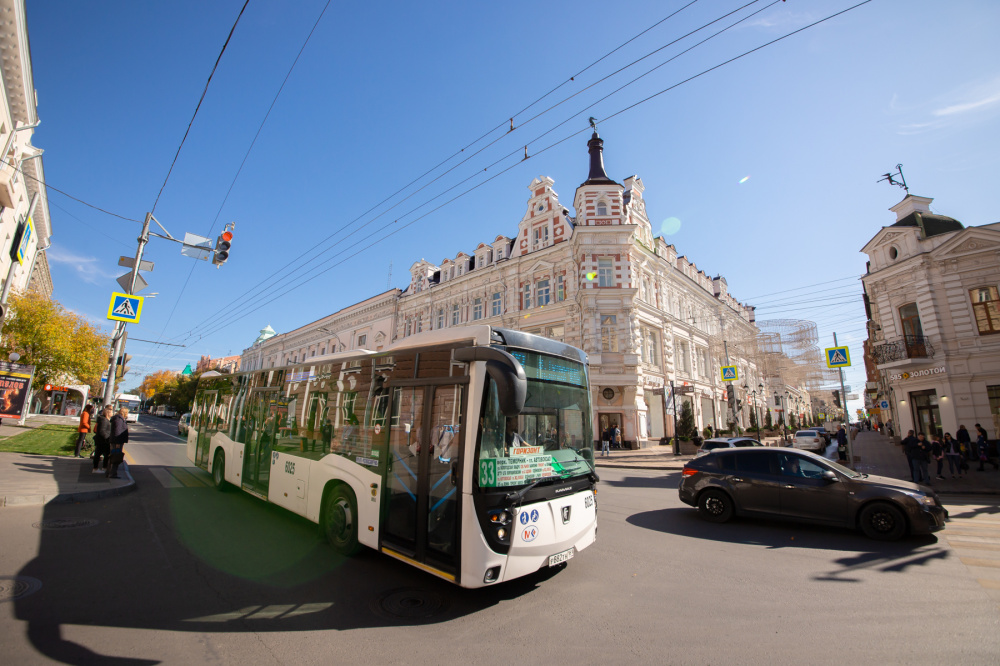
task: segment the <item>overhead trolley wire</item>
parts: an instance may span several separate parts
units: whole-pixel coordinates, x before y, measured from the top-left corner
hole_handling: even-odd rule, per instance
[[[865,0],[848,8],[802,27],[738,55],[668,87],[620,110],[606,117],[602,121],[616,117],[636,107],[699,77],[794,35],[871,2],[871,0]],[[361,252],[379,243],[441,208],[517,166],[518,162],[443,203],[430,211],[396,229],[358,251]],[[299,282],[291,288],[275,296],[263,304],[269,303],[316,278],[357,254],[357,252],[320,272]],[[199,338],[214,334],[250,314],[245,312],[242,316],[230,319],[221,325],[209,326],[209,330],[202,333]],[[529,158],[539,155],[584,132],[586,128],[575,132],[535,152]],[[348,248],[353,247],[374,235],[376,231]],[[398,220],[384,226],[379,230],[384,230],[395,224],[398,224]],[[552,131],[550,130],[536,138],[533,142]],[[211,316],[207,321],[212,321]],[[569,121],[565,121],[557,127]]]
[[[402,203],[411,198],[416,194],[441,178],[469,160],[473,156],[470,156],[458,164],[453,166],[447,171],[441,174],[431,181],[427,183],[420,188],[392,206],[389,210],[384,211],[374,218],[370,220],[357,229],[346,236],[329,247],[319,252],[310,259],[303,263],[298,264],[294,270],[284,277],[280,279],[278,284],[271,284],[263,287],[264,291],[272,290],[280,287],[280,281],[289,279],[296,274],[306,270],[309,264],[317,260],[319,257],[333,249],[338,245],[358,231],[369,225]],[[644,73],[618,89],[618,91],[629,85],[637,81],[668,62],[701,45],[713,38],[737,25],[742,22],[752,17],[771,6],[772,6],[781,0],[777,0],[766,7],[745,17],[725,28],[717,32],[679,54]],[[280,269],[276,271],[259,283],[230,302],[229,310],[236,310],[244,304],[243,297],[264,285],[267,280],[281,272],[288,266],[296,262],[310,252],[315,252],[315,249],[302,253]],[[611,96],[612,95],[606,95],[606,96],[576,112],[569,118],[531,140],[527,145],[531,145],[539,140],[559,127],[563,125],[598,103]],[[466,182],[476,175],[482,173],[477,171],[473,176],[468,177],[456,185],[451,187],[440,193],[428,201],[403,215],[400,219],[412,213],[421,207],[444,195],[449,191]],[[734,12],[756,3],[760,0],[753,0],[753,2],[748,3],[733,12],[730,12],[722,17],[709,22],[705,24],[696,30],[688,33],[685,37],[695,33],[702,29],[715,23],[724,18],[733,14]],[[519,147],[502,157],[486,167],[483,171],[487,171],[492,167],[506,159],[521,152],[521,147]],[[346,224],[338,229],[332,234],[328,236],[320,242],[320,244],[324,243],[345,229],[365,215],[366,213]],[[222,311],[197,326],[201,326],[207,323],[211,323],[213,319],[218,319],[222,318],[228,314],[228,310],[226,311]],[[632,64],[639,62],[646,57],[662,49],[662,47],[649,54],[633,62]],[[483,150],[497,141],[495,141],[478,151],[474,154],[479,154]],[[563,140],[564,141],[573,136],[575,136],[586,130],[581,130],[581,132],[577,132]],[[554,147],[563,141],[561,141],[548,147],[544,150]],[[671,44],[676,43],[677,39],[669,43]],[[617,70],[620,72],[628,67]],[[566,99],[571,99],[576,93],[568,98]],[[193,333],[194,329],[192,329],[188,332]],[[260,294],[252,294],[252,296],[256,296]],[[176,338],[184,335],[183,333],[178,336]],[[394,224],[399,221],[397,220],[392,223]],[[555,108],[554,106],[549,108]],[[535,116],[536,119],[539,116]],[[528,120],[533,120],[533,118]],[[388,226],[382,228],[387,228]]]

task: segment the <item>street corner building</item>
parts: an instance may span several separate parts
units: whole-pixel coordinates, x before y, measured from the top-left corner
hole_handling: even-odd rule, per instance
[[[606,175],[602,140],[595,131],[588,143],[589,177],[576,190],[573,205],[575,216],[560,200],[552,179],[541,175],[530,182],[526,208],[513,236],[499,234],[436,264],[422,259],[412,264],[406,289],[392,289],[285,334],[276,335],[269,326],[244,354],[241,368],[248,369],[295,363],[319,354],[350,349],[380,350],[396,339],[443,328],[485,324],[539,334],[583,349],[589,356],[595,435],[616,424],[629,447],[649,446],[673,434],[670,383],[686,387],[677,400],[689,403],[699,430],[710,425],[717,429],[734,421],[744,428],[749,425],[748,406],[736,401],[731,388],[735,383],[756,386],[766,380],[754,358],[759,333],[753,308],[734,299],[723,276],[710,277],[661,237],[654,237],[647,214],[642,179],[633,175],[619,183]],[[719,373],[722,364],[738,367],[739,382],[723,383]]]
[[[894,420],[897,434],[911,430],[941,436],[945,431],[955,435],[959,425],[965,425],[975,441],[974,423],[986,428],[989,439],[997,438],[1000,421],[1000,223],[967,227],[955,219],[930,212],[931,198],[909,195],[891,209],[896,215],[896,223],[883,228],[860,250],[869,257],[868,272],[863,277],[869,334],[865,346],[868,400],[883,421]]]
[[[51,245],[51,228],[42,159],[43,151],[31,144],[32,135],[39,122],[24,0],[0,0],[0,11],[5,18],[0,29],[0,70],[2,74],[2,93],[0,97],[0,142],[4,147],[0,159],[0,238],[4,243],[0,258],[0,277],[3,281],[0,305],[5,315],[7,300],[11,291],[32,290],[50,298],[54,289],[45,250]]]

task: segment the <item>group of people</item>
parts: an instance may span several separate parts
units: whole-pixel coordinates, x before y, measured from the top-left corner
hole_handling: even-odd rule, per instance
[[[121,407],[116,415],[111,405],[106,405],[98,416],[94,419],[95,405],[87,405],[81,414],[75,451],[75,457],[82,458],[81,450],[86,442],[87,434],[94,433],[93,474],[102,470],[107,478],[119,478],[117,471],[124,458],[124,445],[128,442],[129,436],[127,420],[129,408]]]
[[[1000,469],[1000,464],[989,457],[987,434],[984,428],[976,423],[977,439],[973,444],[970,434],[964,425],[960,426],[956,437],[952,437],[951,433],[945,433],[942,441],[935,436],[930,439],[922,432],[915,435],[913,430],[908,431],[908,436],[901,441],[911,473],[911,481],[931,485],[930,467],[931,461],[936,462],[936,479],[944,481],[943,468],[947,460],[951,478],[962,477],[971,467],[971,463],[978,462],[977,471],[985,471],[985,463],[992,462],[994,469]]]
[[[622,443],[621,436],[621,432],[616,423],[613,422],[601,435],[602,447],[602,456],[610,456],[610,448],[621,448]]]

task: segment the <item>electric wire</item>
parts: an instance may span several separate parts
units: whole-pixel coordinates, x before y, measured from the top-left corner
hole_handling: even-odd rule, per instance
[[[636,107],[701,76],[779,42],[803,31],[832,19],[845,13],[869,3],[871,0],[864,1],[809,24],[742,53],[710,68],[703,70],[699,73],[685,79],[624,108],[602,119],[602,122],[620,115]],[[465,195],[506,172],[518,166],[518,162],[454,197],[421,216],[399,227],[390,233],[359,250],[358,252],[364,251],[392,236],[423,218]],[[289,289],[262,304],[269,303],[294,289],[315,279],[358,253],[355,253],[341,261],[336,263],[295,285]],[[526,159],[535,157],[586,131],[583,129],[572,133],[565,137],[537,151]],[[211,327],[200,335],[199,339],[217,332],[240,320],[250,313],[246,313],[241,316],[215,327]],[[384,230],[393,225],[398,224],[398,220],[385,226],[380,230]],[[352,248],[362,241],[367,239],[375,234],[371,234],[350,247]],[[551,129],[542,135],[551,133]]]
[[[291,265],[297,262],[297,261],[311,252],[313,252],[320,246],[324,243],[332,238],[355,222],[356,222],[369,213],[376,209],[383,204],[390,200],[398,194],[404,189],[410,185],[403,188],[392,195],[383,200],[350,222],[347,223],[319,242],[318,246],[312,249],[302,253],[290,261],[284,266],[276,271],[253,287],[251,287],[248,291],[241,294],[231,301],[231,306],[229,307],[234,307],[235,303],[242,302],[241,298],[242,299],[255,289],[260,287],[261,285],[265,285],[269,279],[282,272],[286,268]],[[468,157],[441,174],[431,181],[425,184],[420,188],[392,206],[392,207],[384,211],[374,218],[367,223],[366,223],[350,234],[346,237],[349,237],[358,230],[367,226],[387,213],[397,207],[402,203],[411,198],[421,191],[435,182],[439,180],[449,173],[463,164],[467,162],[482,152],[486,149],[495,144],[499,139],[498,139],[488,144]],[[335,247],[345,239],[341,239],[341,240],[329,247],[317,253],[315,256],[303,263],[300,263],[289,275],[279,279],[280,280],[288,279],[297,272],[303,271],[307,268],[309,264],[316,260],[320,256],[321,256]],[[705,28],[734,13],[739,10],[756,3],[761,0],[753,0],[753,2],[748,3],[737,9],[721,17],[703,25],[696,30],[688,33],[685,37],[695,33]],[[731,28],[741,22],[746,20],[759,13],[764,10],[759,10],[722,30],[716,33],[711,37],[697,44],[693,48],[702,44],[712,38]],[[487,170],[505,159],[509,158],[515,154],[519,154],[521,149],[519,146],[517,149],[505,155],[498,160],[487,166],[485,170]],[[660,48],[635,61],[629,65],[618,70],[618,72],[623,71],[628,68],[653,54],[661,50],[666,47],[660,47]],[[430,202],[465,182],[467,182],[470,178],[466,178],[455,186],[446,190],[440,194],[430,200]],[[541,114],[539,114],[525,122],[520,124],[516,129],[519,129],[532,120],[543,114]],[[650,73],[652,70],[644,74],[625,85],[629,85]],[[546,132],[532,140],[532,143],[540,138],[545,136],[549,132]],[[266,286],[264,290],[268,289],[273,288],[273,283]],[[681,39],[683,39],[683,37],[670,42],[668,45],[675,43]],[[581,73],[595,64],[601,60],[598,60],[590,66],[581,71]],[[563,100],[570,99],[574,96],[580,93],[576,93]],[[659,22],[653,26],[658,25],[667,19],[664,19]],[[460,153],[466,149],[464,147],[462,150],[454,154],[456,155]],[[778,0],[767,6],[769,7],[777,3]],[[678,12],[676,12],[666,18],[670,18]],[[433,171],[434,169],[424,173],[424,175]],[[530,108],[534,103],[525,108]],[[565,121],[556,127],[560,126],[566,122]],[[606,77],[600,81],[602,81],[610,77]],[[686,52],[692,49],[688,49],[684,52]],[[412,184],[417,181],[412,181],[411,186]],[[640,34],[640,35],[649,30],[647,30]],[[662,63],[658,67],[662,65],[666,63]],[[418,180],[424,176],[422,176],[417,179]],[[688,6],[694,3],[690,3]],[[549,108],[555,108],[554,106]],[[580,74],[578,72],[577,76]],[[541,112],[544,114],[546,112]]]

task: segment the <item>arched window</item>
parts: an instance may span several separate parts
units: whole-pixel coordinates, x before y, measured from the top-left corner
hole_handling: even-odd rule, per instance
[[[600,200],[597,204],[597,215],[601,216],[605,216],[608,214],[608,210],[606,201]]]

